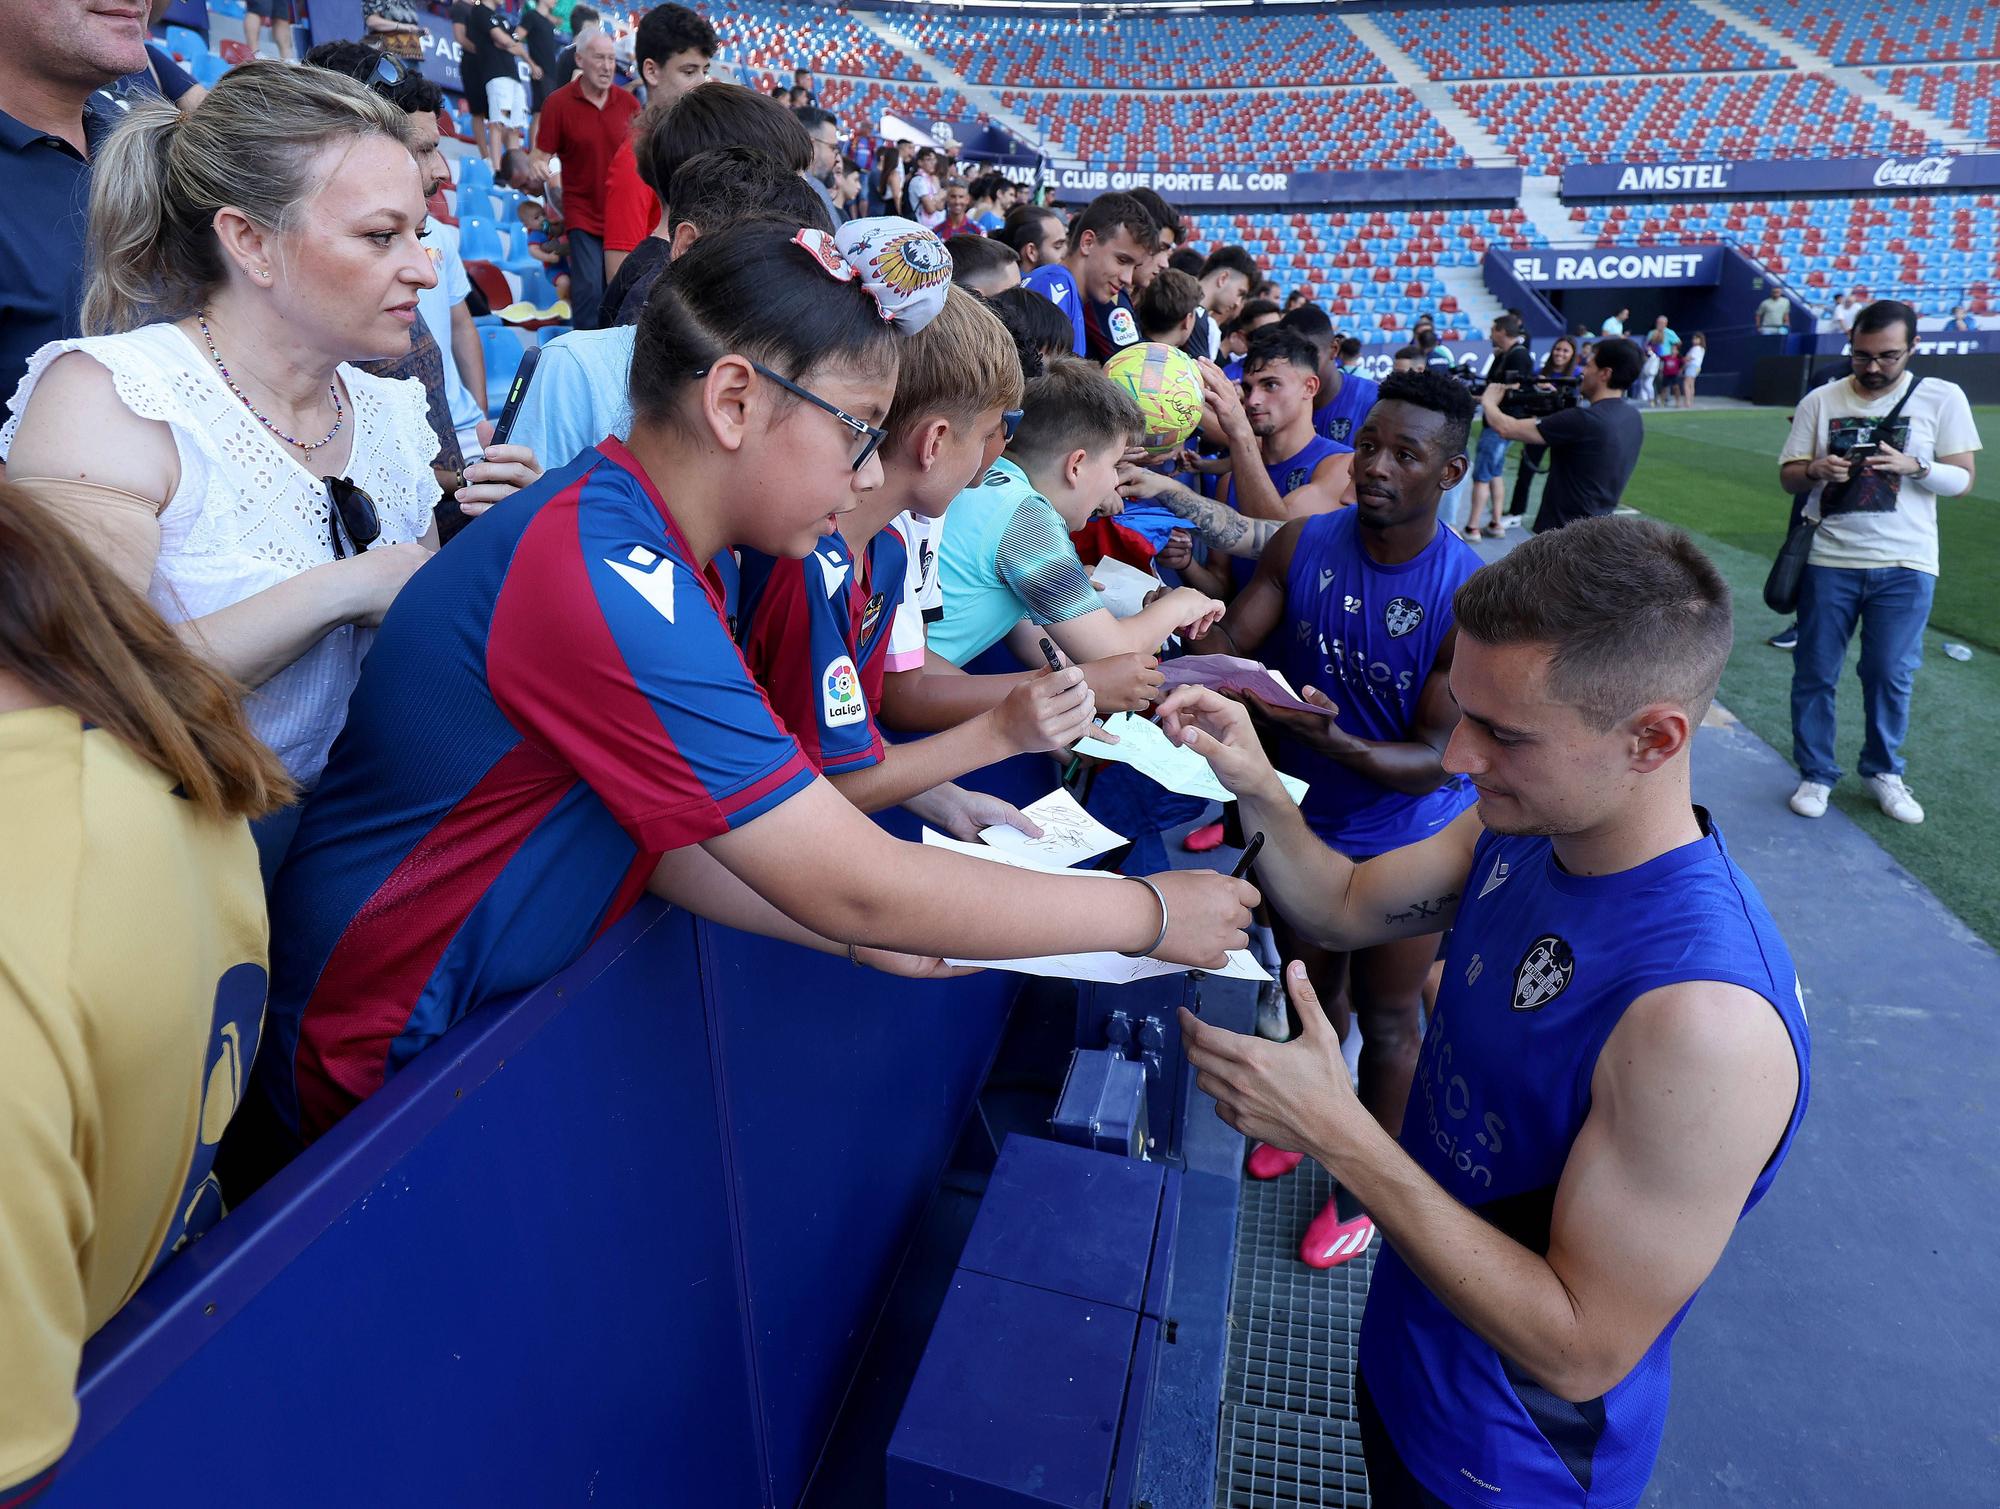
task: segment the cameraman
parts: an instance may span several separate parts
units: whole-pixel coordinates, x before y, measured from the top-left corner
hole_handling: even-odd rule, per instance
[[[1641,369],[1640,350],[1629,340],[1616,338],[1600,341],[1584,365],[1578,392],[1587,405],[1564,409],[1538,419],[1517,419],[1503,413],[1500,406],[1507,389],[1490,382],[1481,396],[1487,433],[1549,447],[1549,471],[1533,532],[1540,533],[1585,518],[1613,513],[1638,459],[1643,440],[1643,419],[1625,395]]]
[[[1503,534],[1503,495],[1506,456],[1512,436],[1497,429],[1491,421],[1492,403],[1488,404],[1488,419],[1478,442],[1472,470],[1473,485],[1470,523],[1464,534],[1469,538],[1478,538],[1490,503],[1493,536]],[[1493,353],[1486,370],[1484,392],[1496,404],[1499,396],[1515,384],[1531,381],[1536,373],[1520,319],[1511,313],[1495,318],[1489,330]]]

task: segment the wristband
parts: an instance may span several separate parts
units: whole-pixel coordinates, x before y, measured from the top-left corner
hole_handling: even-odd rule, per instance
[[[1160,925],[1158,933],[1152,942],[1144,948],[1134,951],[1120,951],[1121,956],[1132,958],[1150,957],[1163,943],[1167,935],[1169,924],[1168,904],[1162,891],[1150,878],[1142,876],[1124,876],[1129,880],[1145,886],[1160,906]]]
[[[1968,491],[1972,483],[1972,475],[1968,470],[1951,464],[1933,460],[1929,465],[1927,474],[1921,479],[1922,484],[1938,496],[1953,497],[1959,496]]]

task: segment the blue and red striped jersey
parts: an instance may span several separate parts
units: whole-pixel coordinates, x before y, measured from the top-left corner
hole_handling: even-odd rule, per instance
[[[805,560],[770,557],[747,549],[741,552],[735,624],[744,659],[783,722],[818,769],[831,773],[863,769],[880,762],[884,748],[872,712],[880,704],[891,626],[908,562],[903,538],[890,527],[876,534],[864,555],[856,557],[838,532],[824,539]]]
[[[771,810],[816,778],[811,764],[779,722],[728,633],[717,575],[694,559],[663,497],[623,445],[610,438],[496,507],[417,572],[397,597],[370,652],[327,767],[272,890],[271,1050],[259,1058],[279,1106],[309,1137],[325,1130],[473,1008],[554,975],[635,903],[661,853],[712,838]]]

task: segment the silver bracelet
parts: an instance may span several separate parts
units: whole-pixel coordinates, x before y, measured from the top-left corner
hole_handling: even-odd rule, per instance
[[[1142,949],[1134,951],[1120,951],[1122,956],[1132,958],[1150,957],[1163,943],[1167,935],[1169,924],[1168,904],[1162,891],[1150,878],[1135,875],[1122,877],[1145,886],[1150,891],[1160,907],[1160,925],[1158,933],[1152,942]]]

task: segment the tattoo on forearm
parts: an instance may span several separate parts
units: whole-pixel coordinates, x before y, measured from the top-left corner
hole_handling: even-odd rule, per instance
[[[1385,914],[1385,923],[1393,925],[1418,920],[1442,920],[1445,909],[1460,898],[1460,892],[1452,892],[1432,900],[1417,900],[1409,910]]]
[[[1177,485],[1169,485],[1157,495],[1157,500],[1171,512],[1189,521],[1209,545],[1227,553],[1246,556],[1256,556],[1286,521],[1250,519],[1224,504],[1215,502]]]

